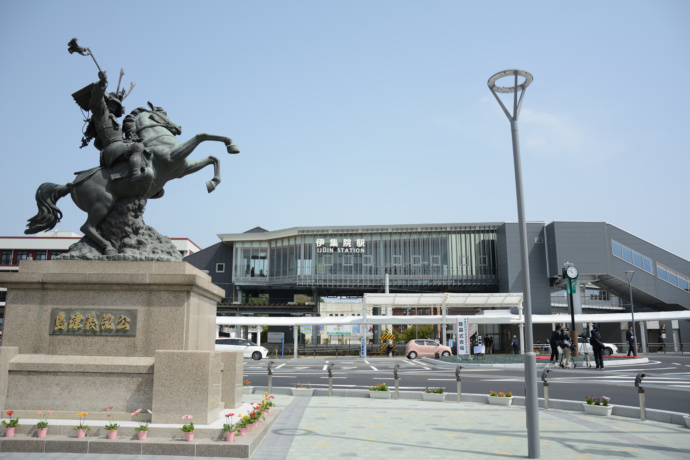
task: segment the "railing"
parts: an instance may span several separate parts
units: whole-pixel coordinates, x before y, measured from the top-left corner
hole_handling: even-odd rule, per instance
[[[677,386],[663,385],[643,385],[643,379],[646,377],[667,377],[667,374],[641,373],[636,374],[622,371],[613,373],[616,375],[635,375],[634,387],[638,390],[641,422],[646,420],[646,411],[645,390],[651,388],[656,389],[680,391],[690,392],[690,388],[682,388]],[[583,383],[581,378],[574,378],[560,377],[549,381],[547,378],[549,373],[555,372],[560,370],[553,368],[547,368],[542,371],[541,379],[543,383],[544,393],[544,409],[549,410],[549,390],[550,384],[558,382],[576,383],[581,384]],[[629,387],[630,383],[617,383],[601,381],[597,381],[597,384],[602,385]],[[577,372],[578,376],[590,374],[598,376],[602,376],[600,372],[582,370]],[[690,386],[690,379],[686,381]]]
[[[643,385],[643,378],[648,377],[667,377],[667,374],[641,373],[622,372],[609,372],[608,375],[613,374],[627,376],[635,375],[635,380],[632,388],[636,388],[639,398],[640,420],[647,421],[645,393],[645,389],[657,389],[690,392],[690,388],[678,387],[676,382],[673,386],[656,384]],[[557,383],[583,383],[581,376],[589,374],[601,377],[601,372],[581,370],[577,372],[578,378],[561,377],[548,379],[550,373],[565,372],[559,369],[547,368],[542,371],[541,378],[544,390],[544,409],[549,410],[549,393],[550,385]],[[394,387],[394,399],[399,399],[399,381],[401,376],[429,376],[430,372],[414,371],[400,371],[400,365],[396,363],[393,369]],[[328,374],[328,396],[333,397],[333,382],[335,363],[324,363],[324,372]],[[462,401],[461,374],[462,365],[455,366],[455,374],[457,389],[456,399],[458,403]],[[274,361],[269,361],[267,365],[268,379],[268,394],[273,392]],[[289,370],[288,374],[319,374],[318,370]],[[631,383],[612,383],[598,380],[596,384],[626,387],[631,387]],[[341,375],[372,374],[370,370],[354,371],[349,371],[337,373]],[[496,377],[492,374],[484,376],[472,373],[472,377]],[[382,371],[376,371],[377,375],[381,375]],[[690,387],[690,378],[686,382]]]

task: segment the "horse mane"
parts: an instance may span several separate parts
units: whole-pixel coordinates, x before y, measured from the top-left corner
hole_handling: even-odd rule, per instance
[[[150,110],[143,107],[139,107],[130,112],[123,120],[123,131],[127,139],[130,139],[135,141],[139,141],[141,140],[136,133],[136,120],[139,115],[144,112],[150,112]]]

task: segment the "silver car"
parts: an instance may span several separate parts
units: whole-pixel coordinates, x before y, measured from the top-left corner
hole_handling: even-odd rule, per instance
[[[592,354],[593,352],[592,347],[588,340],[583,336],[578,336],[578,350],[580,354],[585,353]],[[614,344],[608,343],[604,343],[603,356],[610,356],[618,353],[618,347]]]
[[[215,351],[242,351],[245,358],[253,358],[255,361],[267,357],[269,352],[266,348],[259,346],[248,340],[241,338],[217,338],[215,344]]]

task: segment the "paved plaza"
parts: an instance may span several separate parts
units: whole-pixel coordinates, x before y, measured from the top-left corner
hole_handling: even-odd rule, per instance
[[[418,400],[379,400],[357,397],[296,397],[277,394],[276,402],[282,413],[252,458],[259,460],[298,460],[342,458],[383,459],[393,458],[444,459],[498,459],[527,457],[527,437],[524,406],[500,407],[477,402],[430,402]],[[690,459],[690,430],[684,426],[615,416],[603,417],[592,416],[579,412],[539,409],[541,459],[596,459],[600,458],[653,459]],[[133,460],[181,459],[190,457],[108,455],[104,454],[51,454],[0,453],[0,459]],[[261,400],[261,395],[244,395],[245,402]]]

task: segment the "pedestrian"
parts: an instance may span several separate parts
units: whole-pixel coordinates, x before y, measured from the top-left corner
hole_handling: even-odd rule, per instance
[[[558,344],[561,348],[562,355],[560,368],[568,368],[570,363],[571,355],[571,350],[572,342],[568,334],[563,330],[561,330],[560,340]]]
[[[633,326],[629,326],[629,328],[627,332],[626,333],[626,340],[629,346],[629,351],[628,349],[627,357],[631,355],[632,352],[633,356],[637,356],[637,353],[634,333],[633,328]]]
[[[386,351],[386,355],[389,357],[394,357],[394,349],[390,342],[387,344]]]
[[[604,369],[603,356],[603,352],[604,346],[603,341],[600,334],[596,328],[593,328],[590,339],[590,344],[592,348],[597,369]]]
[[[512,340],[511,342],[514,354],[519,354],[519,343],[516,335],[514,335]]]
[[[551,349],[550,363],[554,365],[559,362],[558,342],[560,338],[561,332],[560,333],[561,327],[560,325],[556,325],[556,329],[552,333],[551,338],[550,336],[549,342]]]
[[[486,353],[488,354],[492,354],[493,340],[494,339],[490,336],[486,336],[485,340],[484,341],[486,348]]]

